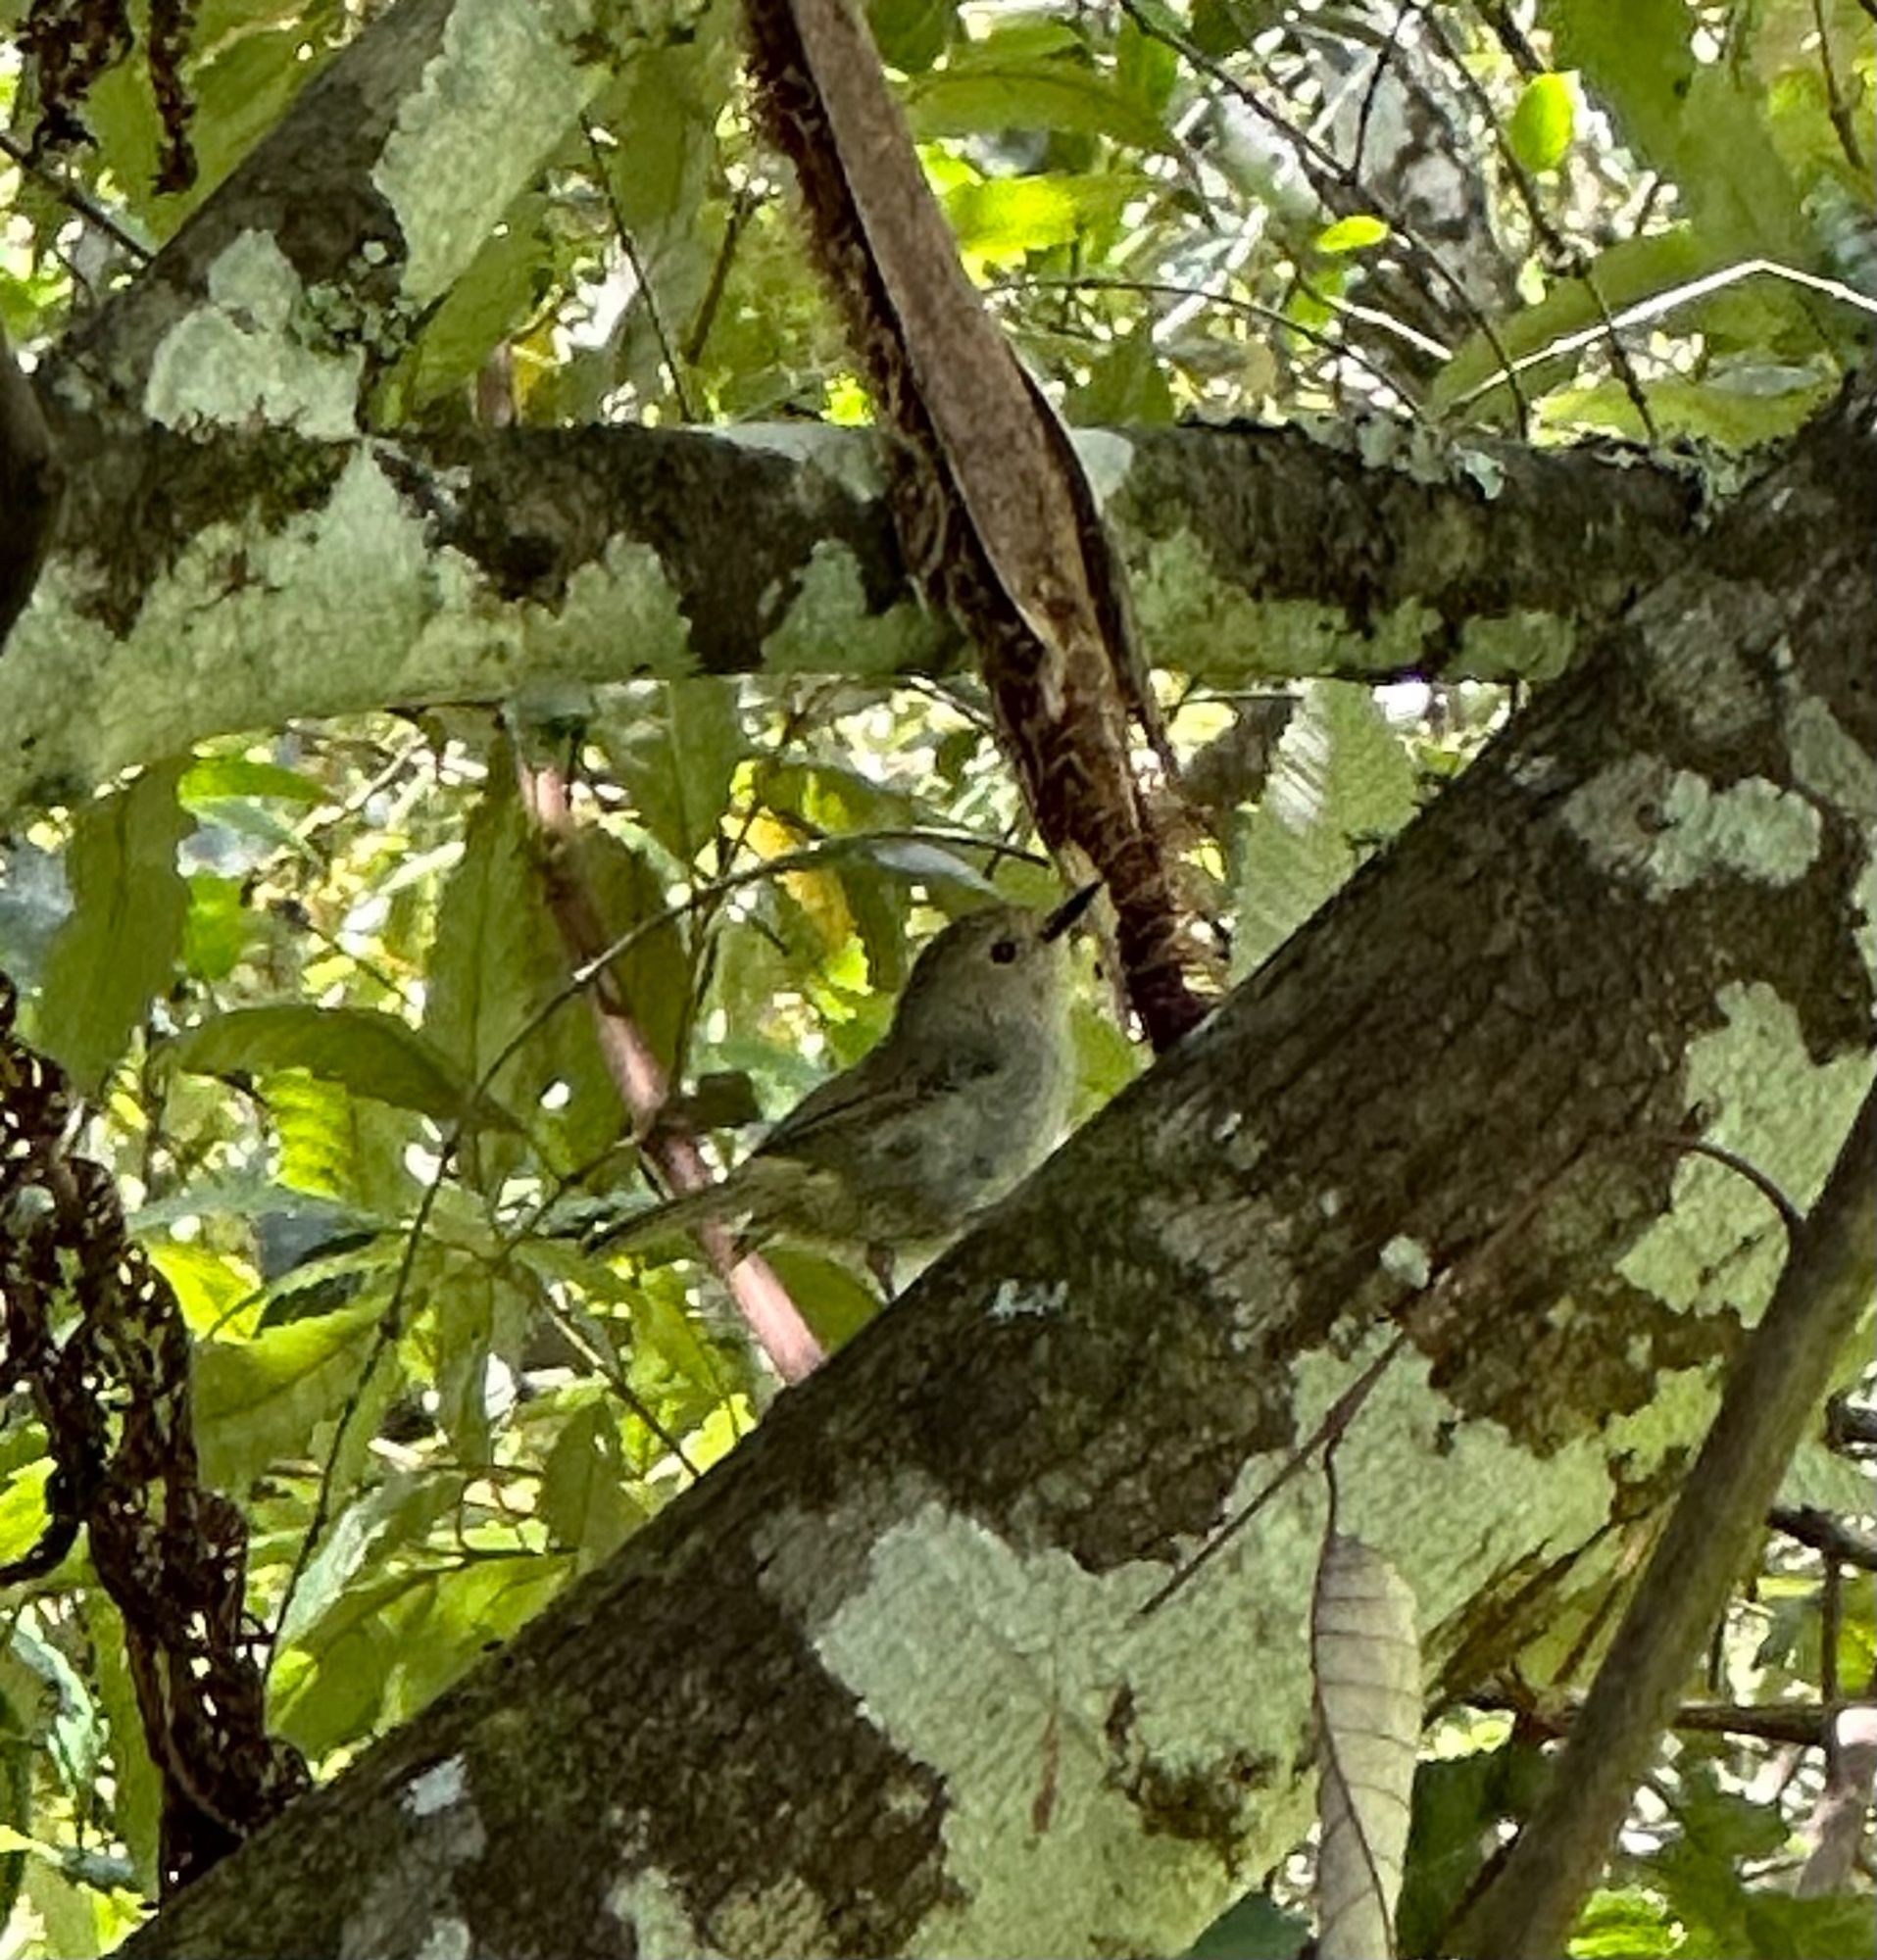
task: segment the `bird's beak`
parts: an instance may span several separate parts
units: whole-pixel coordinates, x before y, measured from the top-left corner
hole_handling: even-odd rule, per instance
[[[1102,888],[1100,881],[1095,881],[1082,888],[1046,916],[1040,935],[1045,942],[1053,941],[1068,930],[1088,908]]]

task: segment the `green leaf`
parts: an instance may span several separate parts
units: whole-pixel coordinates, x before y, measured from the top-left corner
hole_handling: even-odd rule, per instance
[[[1010,177],[996,177],[959,185],[945,196],[946,211],[963,249],[990,262],[1009,262],[1034,250],[1074,243],[1116,223],[1123,206],[1146,189],[1152,180],[1135,173],[1100,174],[1043,173]]]
[[[558,1547],[576,1554],[583,1570],[602,1561],[614,1551],[647,1515],[622,1489],[629,1473],[621,1450],[617,1414],[606,1402],[596,1398],[572,1413],[546,1456],[537,1509]]]
[[[1173,397],[1150,332],[1143,325],[1115,342],[1091,365],[1088,380],[1071,391],[1064,405],[1067,417],[1075,423],[1084,426],[1167,425],[1176,419]]]
[[[1663,1899],[1640,1887],[1626,1887],[1618,1890],[1599,1891],[1591,1897],[1567,1949],[1572,1960],[1655,1960],[1655,1956],[1670,1956],[1681,1950],[1681,1936]]]
[[[1549,0],[1544,12],[1560,68],[1581,69],[1598,97],[1610,108],[1625,139],[1647,162],[1673,178],[1692,210],[1694,226],[1704,247],[1721,259],[1760,256],[1808,264],[1814,256],[1811,222],[1768,132],[1761,90],[1745,63],[1699,63],[1690,36],[1697,18],[1682,0]]]
[[[229,1010],[188,1030],[174,1041],[177,1065],[197,1073],[225,1076],[262,1076],[296,1068],[369,1098],[447,1122],[469,1109],[474,1083],[420,1033],[394,1015],[363,1009],[283,1004]],[[513,1127],[511,1118],[485,1097],[474,1107],[476,1121]]]
[[[482,367],[499,341],[527,318],[542,297],[548,278],[547,199],[531,188],[516,198],[426,324],[410,361],[411,402],[420,407],[467,383]]]
[[[390,1104],[353,1095],[337,1081],[323,1080],[304,1069],[290,1067],[268,1074],[266,1100],[279,1151],[277,1179],[289,1191],[328,1200],[377,1220],[401,1217],[415,1198],[414,1180],[403,1159],[410,1130],[408,1119]]]
[[[735,73],[729,8],[719,3],[704,11],[686,36],[640,47],[600,108],[598,118],[617,138],[603,154],[609,191],[669,337],[679,341],[701,307],[715,268],[716,248],[700,220],[720,169],[716,132]],[[664,352],[644,302],[635,301],[621,321],[620,344],[626,371],[620,376],[654,399],[665,392]]]
[[[1177,83],[1180,57],[1166,41],[1144,32],[1132,18],[1123,19],[1115,44],[1115,73],[1121,89],[1156,114],[1165,111]]]
[[[1313,242],[1316,251],[1329,255],[1341,255],[1377,245],[1389,236],[1389,226],[1382,219],[1366,214],[1356,214],[1334,221],[1319,232]]]
[[[191,80],[199,108],[191,130],[198,161],[198,178],[184,199],[167,200],[193,210],[278,123],[295,97],[327,63],[336,39],[308,18],[309,8],[270,1],[260,6],[230,7],[223,26],[203,16],[192,38]]]
[[[225,1325],[231,1313],[258,1293],[258,1275],[198,1241],[164,1240],[147,1248],[152,1262],[170,1284],[190,1334],[200,1336]]]
[[[13,1562],[31,1550],[43,1537],[50,1518],[45,1492],[53,1466],[50,1457],[43,1457],[19,1467],[0,1488],[0,1564]]]
[[[1807,423],[1836,390],[1835,382],[1823,374],[1800,372],[1789,386],[1765,392],[1714,382],[1653,379],[1643,389],[1657,439],[1687,438],[1733,450],[1747,450],[1790,436]],[[1611,378],[1586,387],[1557,390],[1540,403],[1538,416],[1546,427],[1606,431],[1640,443],[1651,438],[1627,387]]]
[[[99,1702],[110,1730],[114,1788],[112,1815],[116,1831],[125,1846],[145,1896],[153,1900],[158,1892],[162,1779],[150,1756],[128,1661],[127,1642],[122,1615],[101,1589],[89,1589],[83,1596],[83,1610],[97,1681]]]
[[[1589,267],[1590,278],[1559,278],[1542,299],[1496,323],[1496,337],[1509,358],[1517,360],[1601,321],[1598,294],[1611,313],[1699,276],[1713,264],[1689,226],[1678,225],[1664,232],[1623,241],[1601,254]],[[1438,409],[1452,406],[1499,371],[1499,354],[1482,333],[1467,338],[1436,377],[1430,403]],[[1554,385],[1583,357],[1574,353],[1521,373],[1518,386],[1528,399]],[[1705,309],[1699,303],[1672,317],[1677,324],[1699,326]],[[1503,390],[1485,399],[1496,403],[1506,400]]]
[[[328,1615],[317,1644],[306,1641],[283,1654],[270,1681],[270,1727],[314,1759],[368,1735],[382,1707],[387,1680],[397,1658],[398,1639],[376,1610],[384,1597],[429,1585],[426,1573],[403,1571],[386,1575],[370,1592],[344,1603],[355,1609],[341,1624],[338,1614]]]
[[[1455,1922],[1486,1861],[1499,1842],[1501,1822],[1526,1815],[1548,1767],[1536,1745],[1507,1740],[1464,1754],[1422,1759],[1416,1767],[1404,1887],[1397,1912],[1398,1943],[1403,1953],[1438,1952],[1442,1934]]]
[[[176,795],[188,808],[231,798],[270,798],[295,803],[312,808],[329,801],[327,790],[296,769],[240,756],[215,756],[195,759],[182,773]]]
[[[1013,129],[1060,130],[1106,136],[1135,148],[1178,154],[1181,146],[1158,117],[1108,77],[1066,61],[1047,58],[934,72],[914,80],[907,94],[907,117],[917,141],[998,134]]]
[[[681,862],[688,865],[717,834],[728,802],[735,768],[747,749],[738,712],[736,683],[716,677],[634,686],[620,710],[607,714],[598,732],[644,828]]]
[[[182,945],[182,963],[193,978],[213,983],[225,979],[232,973],[260,929],[261,922],[245,904],[241,880],[199,870],[188,877],[188,906]]]
[[[1556,169],[1569,149],[1574,137],[1575,96],[1568,76],[1556,72],[1534,76],[1523,89],[1507,129],[1507,141],[1516,160],[1527,172],[1542,172]]]
[[[33,1823],[31,1765],[33,1750],[25,1725],[4,1690],[0,1687],[0,1825],[10,1838],[27,1839]],[[26,1851],[20,1847],[0,1858],[0,1926],[11,1920],[25,1869]]]
[[[817,1340],[830,1353],[843,1346],[882,1309],[880,1299],[850,1269],[829,1258],[782,1248],[768,1248],[765,1254],[794,1300]],[[904,1284],[903,1273],[895,1284]]]
[[[460,1503],[468,1479],[459,1473],[427,1471],[417,1474],[397,1472],[345,1507],[331,1523],[302,1576],[277,1638],[281,1652],[317,1638],[317,1631],[359,1578],[382,1567],[390,1554],[424,1540],[433,1525]]]
[[[272,1327],[247,1341],[205,1341],[194,1348],[194,1393],[198,1445],[205,1483],[237,1493],[278,1459],[305,1456],[313,1449],[315,1429],[336,1416],[359,1389],[384,1308],[376,1300],[332,1313]]]
[[[874,38],[885,64],[907,75],[928,70],[949,44],[957,20],[957,0],[868,0],[867,12]]]
[[[1390,727],[1368,688],[1357,683],[1310,682],[1283,734],[1260,803],[1238,827],[1235,874],[1241,903],[1233,965],[1238,974],[1253,971],[1336,892],[1358,866],[1360,852],[1390,837],[1409,819],[1416,808],[1416,774],[1405,745]]]
[[[664,883],[644,855],[633,851],[609,833],[591,827],[581,834],[574,855],[575,874],[585,881],[597,900],[602,925],[610,944],[636,932],[629,947],[615,958],[609,969],[639,1031],[667,1072],[675,1066],[678,1039],[688,1014],[691,965],[685,936],[676,920],[661,916],[668,910]],[[617,1137],[620,1127],[617,1117],[608,1135]]]
[[[1876,1914],[1869,1892],[1802,1897],[1756,1888],[1746,1898],[1745,1920],[1752,1942],[1752,1960],[1836,1960],[1836,1956],[1861,1954],[1870,1950]]]
[[[175,862],[177,845],[195,826],[176,799],[181,765],[174,761],[147,769],[134,783],[88,804],[77,818],[66,860],[74,908],[49,950],[36,1021],[38,1043],[67,1068],[80,1090],[92,1095],[124,1053],[152,999],[169,991],[182,948],[189,894]]]
[[[500,1054],[568,987],[569,957],[544,901],[542,879],[506,751],[494,758],[488,788],[469,820],[463,856],[442,891],[423,1019],[424,1036],[469,1079],[481,1080]],[[496,1073],[491,1092],[506,1107],[526,1110],[532,1134],[560,1136],[566,1162],[584,1162],[618,1135],[623,1123],[621,1102],[601,1058],[587,1000],[565,998]],[[475,1167],[484,1188],[493,1188],[519,1161],[514,1152],[485,1152]],[[540,1106],[558,1084],[557,1110]],[[580,877],[576,850],[571,876]]]
[[[426,1376],[437,1396],[436,1418],[463,1462],[482,1462],[490,1459],[489,1364],[492,1358],[514,1366],[529,1326],[527,1307],[516,1288],[480,1258],[438,1248],[427,1249],[420,1264],[416,1290],[426,1303],[407,1340],[407,1352],[422,1357],[411,1370],[420,1380]]]
[[[1251,1892],[1226,1911],[1188,1951],[1187,1960],[1294,1960],[1310,1939],[1309,1923],[1276,1904],[1265,1892]]]
[[[574,1557],[530,1551],[510,1556],[485,1555],[435,1574],[426,1586],[407,1590],[385,1616],[396,1634],[398,1662],[392,1681],[393,1697],[387,1711],[393,1720],[407,1720],[545,1607],[579,1569]]]

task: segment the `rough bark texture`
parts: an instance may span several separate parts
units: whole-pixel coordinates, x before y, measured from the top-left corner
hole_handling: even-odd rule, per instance
[[[1273,1475],[1434,1276],[1438,1298],[1339,1446],[1340,1528],[1378,1548],[1411,1584],[1436,1678],[1458,1686],[1515,1658],[1541,1679],[1545,1637],[1603,1590],[1628,1522],[1661,1500],[1713,1406],[1719,1361],[1769,1298],[1784,1250],[1769,1206],[1741,1178],[1675,1146],[1697,1134],[1746,1154],[1809,1207],[1871,1078],[1877,604],[1867,573],[1877,487],[1869,404],[1844,410],[1678,573],[1652,591],[1396,847],[833,1365],[784,1399],[755,1439],[481,1672],[204,1880],[132,1945],[138,1955],[1174,1952],[1306,1824],[1299,1784],[1309,1753],[1308,1576],[1325,1521],[1321,1478],[1297,1476],[1224,1556],[1158,1611],[1141,1610],[1177,1561]]]
[[[21,372],[0,330],[0,646],[33,589],[57,516],[63,489],[63,473],[34,391]]]
[[[55,430],[71,486],[61,542],[0,661],[0,808],[60,799],[213,734],[397,704],[411,707],[628,678],[750,669],[873,674],[941,669],[961,659],[954,628],[917,606],[895,542],[868,435],[809,429],[517,431],[427,441],[316,440],[289,430],[107,431],[94,417],[55,412]],[[1291,429],[1085,433],[1083,446],[1129,563],[1148,658],[1225,684],[1324,673],[1540,679],[1561,670],[1580,638],[1686,553],[1699,507],[1691,485],[1655,468],[1616,468],[1592,454],[1537,456],[1501,445],[1438,467],[1426,458],[1368,465],[1344,448]]]

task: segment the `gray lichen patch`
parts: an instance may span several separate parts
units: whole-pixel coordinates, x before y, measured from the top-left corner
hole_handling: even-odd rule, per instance
[[[1142,1563],[1098,1576],[1062,1550],[1018,1551],[977,1521],[930,1498],[873,1537],[861,1581],[809,1628],[815,1654],[900,1752],[941,1774],[949,1798],[942,1822],[947,1892],[904,1950],[928,1953],[1054,1951],[1060,1897],[1080,1897],[1125,1951],[1175,1951],[1229,1895],[1235,1856],[1280,1856],[1303,1826],[1287,1771],[1301,1749],[1309,1673],[1304,1604],[1289,1581],[1321,1528],[1315,1497],[1296,1486],[1277,1500],[1239,1571],[1212,1593],[1144,1618],[1139,1610],[1164,1571]],[[1191,1643],[1223,1637],[1219,1616],[1228,1597],[1238,1638],[1258,1661],[1237,1669],[1192,1669]],[[785,1533],[766,1568],[766,1584],[789,1594],[803,1591],[783,1567],[813,1537]],[[1177,1803],[1177,1791],[1205,1788],[1214,1800],[1203,1814]]]
[[[607,1908],[631,1942],[627,1949],[639,1960],[725,1960],[720,1950],[705,1938],[684,1904],[678,1887],[668,1874],[647,1866],[620,1878],[608,1892]]]
[[[1431,1361],[1409,1348],[1386,1368],[1337,1443],[1338,1529],[1359,1537],[1388,1558],[1414,1590],[1424,1635],[1466,1608],[1469,1601],[1531,1551],[1532,1520],[1542,1518],[1550,1556],[1563,1556],[1596,1537],[1606,1521],[1612,1487],[1605,1450],[1594,1436],[1583,1435],[1542,1457],[1495,1423],[1463,1420],[1454,1402],[1430,1385]],[[1297,1369],[1297,1435],[1312,1435],[1339,1398],[1388,1347],[1393,1331],[1377,1328],[1356,1352],[1340,1356],[1325,1351],[1304,1356]],[[1260,1495],[1263,1484],[1246,1481],[1233,1495],[1234,1514]],[[1542,1397],[1549,1385],[1533,1379],[1527,1393]]]
[[[1189,531],[1153,540],[1135,573],[1133,595],[1143,645],[1150,664],[1217,681],[1343,672],[1398,673],[1424,664],[1438,617],[1418,602],[1408,602],[1360,627],[1339,607],[1302,600],[1256,602],[1242,586],[1217,574],[1206,545]]]
[[[1608,766],[1573,793],[1564,806],[1564,820],[1602,868],[1660,898],[1724,876],[1742,877],[1778,888],[1802,879],[1817,858],[1823,830],[1819,813],[1804,798],[1756,776],[1719,788],[1693,771],[1676,768],[1658,757],[1637,754]]]
[[[341,437],[355,432],[364,355],[357,348],[338,353],[305,344],[293,327],[303,296],[298,275],[272,235],[250,229],[226,247],[209,270],[207,300],[177,320],[154,350],[144,396],[144,411],[155,422],[183,429],[207,423],[240,426],[259,422],[316,437]]]
[[[1134,458],[1135,445],[1119,434],[1110,430],[1083,428],[1071,432],[1071,441],[1098,508],[1105,509],[1124,486]]]
[[[1749,1161],[1802,1210],[1810,1207],[1824,1187],[1843,1137],[1872,1078],[1872,1060],[1866,1052],[1843,1055],[1820,1066],[1811,1060],[1798,1012],[1770,985],[1733,983],[1723,989],[1717,1001],[1725,1025],[1692,1041],[1685,1059],[1685,1098],[1703,1141],[1724,1147]],[[1736,1169],[1693,1152],[1683,1155],[1675,1175],[1671,1206],[1625,1255],[1617,1268],[1624,1278],[1683,1311],[1709,1314],[1729,1311],[1752,1325],[1770,1298],[1788,1252],[1783,1228],[1769,1200]]]
[[[444,34],[442,53],[426,67],[420,87],[406,98],[371,177],[396,216],[407,247],[403,293],[422,304],[446,291],[502,219],[519,185],[515,169],[491,169],[494,157],[525,171],[560,140],[606,75],[601,66],[576,58],[575,50],[596,30],[595,8],[588,0],[537,0],[520,8],[502,0],[457,0]]]
[[[936,670],[944,664],[947,640],[940,619],[912,602],[900,602],[881,613],[869,612],[860,564],[849,548],[825,542],[816,545],[784,619],[765,638],[762,661],[766,671],[776,674],[801,672],[880,677]]]
[[[732,424],[693,432],[697,440],[728,443],[740,448],[781,457],[801,467],[805,503],[810,501],[808,486],[815,475],[833,484],[858,503],[870,503],[884,495],[885,483],[877,447],[853,430],[810,420]]]
[[[1877,761],[1841,723],[1825,701],[1797,689],[1790,691],[1785,716],[1788,750],[1795,781],[1805,790],[1866,826],[1877,809]]]
[[[407,502],[366,444],[356,446],[322,504],[271,528],[254,511],[198,532],[168,571],[149,586],[128,631],[116,634],[83,608],[75,561],[53,564],[0,663],[0,723],[36,731],[33,742],[0,750],[0,808],[70,783],[95,784],[210,735],[277,724],[284,713],[319,715],[370,710],[390,702],[504,700],[532,679],[593,684],[643,674],[673,678],[695,672],[688,624],[655,550],[618,538],[571,575],[558,604],[501,596],[469,559],[428,540],[425,516]]]

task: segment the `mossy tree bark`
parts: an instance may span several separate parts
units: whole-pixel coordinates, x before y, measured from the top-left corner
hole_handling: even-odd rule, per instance
[[[206,1878],[132,1944],[134,1954],[538,1952],[553,1954],[1174,1952],[1305,1827],[1309,1741],[1309,1587],[1328,1500],[1309,1465],[1195,1582],[1150,1611],[1170,1571],[1287,1463],[1342,1391],[1408,1326],[1410,1336],[1338,1445],[1339,1524],[1383,1551],[1413,1588],[1436,1688],[1459,1690],[1516,1660],[1537,1679],[1605,1594],[1626,1534],[1671,1491],[1713,1407],[1721,1362],[1769,1298],[1784,1253],[1777,1216],[1752,1183],[1688,1144],[1725,1145],[1810,1206],[1872,1077],[1877,600],[1865,571],[1877,510],[1869,395],[1848,400],[1375,864],[835,1363],[785,1398],[753,1441],[471,1679]]]

